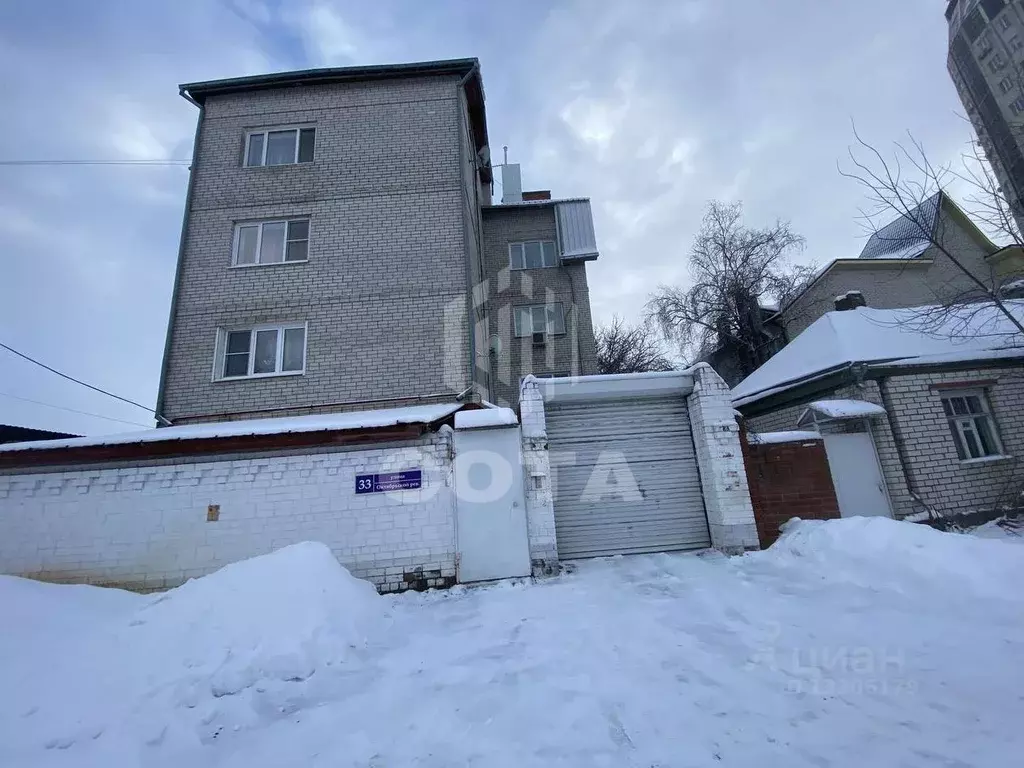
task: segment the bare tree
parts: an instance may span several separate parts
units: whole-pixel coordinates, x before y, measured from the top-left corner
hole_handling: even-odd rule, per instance
[[[988,334],[1009,336],[1011,343],[1024,343],[1024,325],[1005,303],[1004,293],[1010,279],[971,269],[946,236],[945,219],[941,211],[929,211],[929,200],[941,206],[937,193],[943,193],[948,184],[959,181],[971,191],[966,198],[967,211],[1003,243],[1021,244],[1020,233],[1016,225],[1013,206],[1001,190],[977,143],[963,158],[962,169],[933,165],[919,142],[911,135],[907,144],[896,142],[894,156],[889,160],[875,147],[862,139],[854,127],[855,145],[850,151],[851,170],[838,169],[842,175],[859,183],[865,191],[871,207],[861,214],[867,228],[876,232],[882,220],[895,218],[902,223],[898,236],[903,243],[916,242],[924,244],[950,263],[964,278],[966,288],[944,295],[937,295],[935,304],[918,310],[915,321],[925,331],[938,330],[945,334],[981,335]],[[893,242],[893,248],[900,249],[901,242]]]
[[[655,328],[649,323],[628,325],[619,317],[615,316],[610,324],[599,327],[596,334],[598,371],[602,374],[637,373],[656,371],[668,371],[673,369],[673,365],[664,354]]]
[[[773,353],[772,339],[763,328],[761,303],[766,302],[783,304],[803,286],[814,271],[812,267],[791,265],[789,257],[803,249],[804,239],[793,231],[789,222],[780,220],[762,229],[749,228],[742,223],[743,204],[713,201],[708,204],[702,225],[690,250],[690,270],[693,283],[690,287],[661,286],[652,297],[647,307],[667,337],[678,344],[684,356],[691,360],[714,350],[723,349],[735,356],[742,375],[750,374]]]

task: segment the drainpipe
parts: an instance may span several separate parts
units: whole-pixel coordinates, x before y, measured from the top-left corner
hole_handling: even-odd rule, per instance
[[[199,104],[186,92],[180,91],[181,95],[199,108],[199,115],[194,136],[192,158],[189,170],[189,176],[177,259],[165,341],[165,348],[161,368],[156,405],[155,409],[159,426],[170,426],[171,422],[162,416],[164,405],[164,395],[169,359],[173,337],[173,329],[182,275],[182,268],[188,232],[191,205],[194,189],[201,130],[205,111],[203,106]]]
[[[934,511],[921,497],[909,467],[905,441],[897,420],[893,416],[892,401],[889,394],[887,377],[879,377],[877,381],[882,405],[886,412],[886,416],[893,438],[895,448],[901,467],[902,472],[909,494],[914,501],[921,505],[931,518],[937,517]]]
[[[464,169],[466,162],[465,149],[461,140],[463,121],[462,101],[456,98],[456,124],[459,130],[459,185],[465,206],[462,212],[464,244],[466,244],[465,263],[467,294],[467,311],[469,350],[469,384],[472,389],[475,384],[476,354],[475,343],[475,322],[474,291],[472,267],[469,257],[469,242],[476,239],[478,252],[482,260],[482,244],[474,233],[470,233],[466,210],[472,207],[464,182]],[[464,95],[466,83],[480,72],[477,64],[458,82],[458,92]],[[472,141],[471,129],[466,125],[468,139]],[[476,164],[474,160],[474,185],[476,182]]]

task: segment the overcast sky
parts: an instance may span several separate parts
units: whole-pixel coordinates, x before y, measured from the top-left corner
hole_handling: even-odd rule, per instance
[[[0,71],[4,72],[1,160],[188,159],[197,111],[178,96],[177,83],[300,68],[468,57],[481,59],[493,157],[507,144],[511,161],[523,163],[524,187],[592,197],[602,259],[587,268],[596,322],[617,313],[633,320],[659,283],[686,283],[686,254],[707,199],[742,199],[752,226],[785,217],[807,238],[806,262],[856,256],[865,238],[857,218],[863,192],[835,171],[852,138],[850,120],[870,140],[886,146],[912,130],[935,160],[957,157],[971,137],[946,69],[946,28],[941,0],[680,0],[650,3],[597,0],[494,2],[364,2],[233,0],[146,2],[48,0],[0,5]],[[187,177],[186,167],[0,166],[0,341],[87,381],[148,405],[155,403]],[[0,422],[93,435],[134,427],[26,402],[34,400],[149,426],[148,414],[65,381],[0,350]]]

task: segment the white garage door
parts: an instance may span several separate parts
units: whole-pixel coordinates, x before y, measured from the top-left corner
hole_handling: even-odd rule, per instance
[[[633,553],[658,552],[710,547],[710,540],[686,402],[681,396],[662,398],[635,398],[628,400],[608,400],[548,406],[546,413],[551,462],[556,465],[554,509],[558,555],[563,559]]]

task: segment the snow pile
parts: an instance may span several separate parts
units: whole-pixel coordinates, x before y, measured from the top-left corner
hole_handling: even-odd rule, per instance
[[[346,666],[384,619],[386,605],[370,584],[353,578],[324,544],[306,542],[235,564],[162,594],[145,597],[108,590],[119,596],[117,612],[97,612],[96,623],[80,626],[81,635],[52,656],[41,651],[38,665],[22,670],[21,680],[5,681],[19,691],[18,697],[1,699],[0,724],[0,764],[18,764],[4,760],[4,748],[22,749],[29,753],[42,747],[65,749],[107,736],[106,743],[115,745],[119,735],[145,743],[161,743],[171,730],[174,739],[192,742],[219,735],[218,725],[204,732],[216,719],[238,728],[251,715],[252,699],[243,707],[222,703],[241,693],[257,693],[306,680],[316,673]],[[0,604],[17,606],[36,599],[41,586],[18,578],[0,582]]]
[[[518,420],[514,411],[508,408],[500,407],[461,411],[455,414],[455,429],[468,429],[518,425]]]
[[[749,433],[748,438],[751,444],[777,444],[794,442],[815,441],[820,441],[822,438],[819,433],[810,431],[781,431],[779,432]]]
[[[812,402],[809,407],[823,416],[837,419],[867,417],[886,414],[885,409],[876,404],[859,400],[843,399],[823,400]]]
[[[1003,516],[995,520],[990,521],[979,526],[970,531],[971,535],[982,538],[1000,540],[1010,543],[1024,544],[1024,518]]]
[[[770,559],[782,564],[795,561],[820,567],[822,577],[869,587],[885,586],[892,589],[918,589],[925,583],[942,584],[944,589],[964,591],[994,598],[1006,593],[1007,585],[1024,583],[1024,561],[1016,549],[998,541],[938,531],[925,525],[896,521],[882,517],[852,517],[837,520],[821,521],[791,520],[782,527],[782,535],[770,549],[751,556]]]

